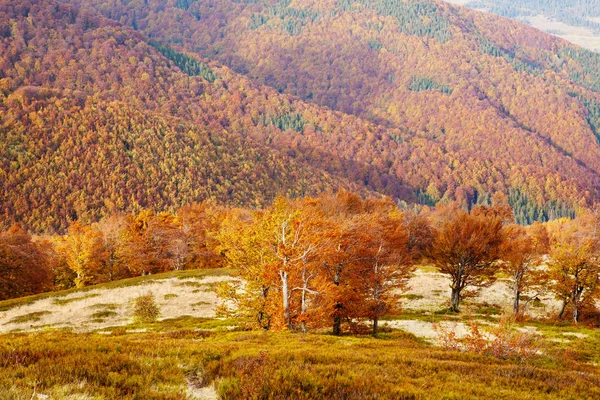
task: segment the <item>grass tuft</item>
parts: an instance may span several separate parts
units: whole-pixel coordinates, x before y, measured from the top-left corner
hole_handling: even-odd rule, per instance
[[[35,312],[15,317],[9,321],[8,320],[8,324],[13,323],[19,323],[17,324],[32,322],[36,322],[40,320],[43,316],[51,314],[51,312],[49,311],[37,311],[39,312]]]

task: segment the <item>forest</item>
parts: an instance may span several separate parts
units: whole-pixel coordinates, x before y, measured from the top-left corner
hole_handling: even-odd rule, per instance
[[[136,214],[116,214],[90,225],[73,222],[65,235],[31,237],[18,224],[0,234],[0,300],[48,291],[87,286],[137,276],[189,269],[230,267],[241,280],[227,281],[217,290],[223,302],[220,313],[238,318],[253,329],[284,329],[304,331],[330,326],[334,334],[359,331],[369,321],[372,332],[377,332],[380,319],[400,312],[401,296],[417,265],[430,265],[451,279],[450,311],[458,313],[465,290],[487,287],[501,276],[507,277],[513,290],[512,311],[519,319],[525,315],[529,302],[541,295],[550,293],[563,304],[557,319],[567,316],[574,323],[596,314],[595,303],[600,297],[600,239],[597,234],[600,218],[598,210],[591,210],[574,220],[563,218],[544,224],[538,223],[525,227],[516,223],[507,197],[495,196],[490,206],[477,206],[468,211],[453,203],[420,209],[400,209],[388,198],[364,198],[346,191],[298,199],[278,197],[272,205],[260,210],[229,208],[208,203],[193,203],[172,213],[143,210]]]
[[[5,230],[17,222],[30,233],[65,233],[72,221],[89,224],[119,212],[136,213],[143,209],[173,213],[185,204],[207,200],[232,206],[264,208],[279,195],[295,198],[343,189],[367,195],[374,193],[392,197],[396,203],[429,205],[455,200],[468,209],[487,204],[496,192],[506,194],[520,224],[573,216],[598,201],[600,148],[598,144],[599,56],[519,24],[434,1],[290,2],[170,1],[5,1],[0,2],[0,186],[5,195],[0,200],[0,224]]]

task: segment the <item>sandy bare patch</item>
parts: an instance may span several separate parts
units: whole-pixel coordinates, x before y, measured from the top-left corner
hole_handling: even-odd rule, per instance
[[[587,334],[576,332],[565,332],[564,331],[563,336],[568,337],[570,336],[582,339],[589,337],[589,335]]]
[[[160,319],[176,318],[185,315],[195,317],[214,318],[218,299],[211,285],[233,278],[226,276],[208,276],[200,279],[192,278],[183,279],[173,278],[145,282],[139,285],[120,288],[91,290],[84,293],[72,293],[66,296],[43,299],[30,304],[14,308],[4,312],[0,321],[0,333],[21,330],[27,331],[48,328],[69,328],[77,332],[91,331],[108,327],[126,325],[132,322],[132,304],[136,297],[152,292],[160,309]],[[38,320],[19,323],[9,322],[17,318],[29,315],[35,313],[39,316]],[[49,313],[40,315],[43,311]]]
[[[408,311],[434,311],[448,308],[451,291],[450,286],[451,281],[447,275],[436,272],[429,272],[417,270],[409,282],[409,289],[406,293],[407,297],[402,300],[402,308]],[[509,282],[505,280],[499,280],[489,287],[478,290],[474,297],[464,299],[462,306],[466,309],[481,304],[496,305],[508,311],[511,309],[512,301],[511,291]],[[535,317],[544,316],[549,313],[557,312],[560,307],[560,303],[554,299],[552,295],[539,296],[539,301],[534,304],[530,303],[526,311],[527,314]]]
[[[384,323],[391,328],[400,329],[413,334],[418,337],[432,341],[438,338],[439,334],[434,327],[435,323],[417,320],[391,320]],[[437,324],[443,329],[450,330],[454,332],[457,338],[461,338],[468,334],[469,330],[467,325],[461,322],[454,322],[444,321]]]

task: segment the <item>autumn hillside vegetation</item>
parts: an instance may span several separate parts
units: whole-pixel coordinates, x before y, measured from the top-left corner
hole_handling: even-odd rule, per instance
[[[145,211],[129,215],[114,215],[90,226],[75,221],[64,235],[33,238],[17,226],[0,234],[0,271],[11,271],[0,276],[4,298],[51,289],[70,289],[0,302],[0,324],[18,328],[0,336],[0,397],[11,399],[45,395],[55,398],[87,397],[169,399],[202,398],[208,393],[223,399],[295,398],[404,399],[431,398],[594,398],[598,393],[600,335],[594,325],[598,295],[598,215],[591,210],[577,220],[561,220],[524,227],[516,224],[506,198],[495,197],[493,205],[464,210],[455,203],[424,210],[400,209],[390,199],[364,198],[346,191],[331,195],[297,199],[277,198],[273,205],[260,210],[228,208],[208,203],[188,205],[174,214]],[[402,306],[410,304],[411,298],[405,295],[417,265],[428,265],[449,278],[452,288],[447,310],[429,310],[423,315],[403,315]],[[514,313],[495,320],[464,307],[466,291],[490,286],[497,279],[507,280],[513,289]],[[394,323],[414,318],[436,321],[437,339],[428,341],[396,328]],[[565,305],[559,316],[532,319],[528,309],[537,297],[550,294]],[[46,321],[59,321],[59,312],[74,319],[73,309],[89,314],[91,331],[72,333],[82,327],[42,325]],[[214,307],[206,317],[190,315],[200,299],[215,298],[219,295],[218,319],[213,318]],[[159,297],[147,289],[167,286],[178,289]],[[455,326],[464,322],[469,327],[466,336],[458,337]],[[112,290],[126,290],[131,302],[110,294]],[[126,313],[125,323],[115,317]],[[91,304],[83,310],[75,304]]]
[[[344,129],[341,145],[320,136],[318,132],[326,126],[318,123],[315,137],[310,129],[316,115],[292,111],[285,120],[292,121],[285,145],[258,131],[252,135],[259,141],[293,153],[296,159],[310,159],[314,165],[333,164],[314,155],[314,145],[325,139],[328,145],[316,149],[336,149],[335,154],[366,163],[378,174],[361,177],[362,182],[376,191],[405,200],[432,204],[446,198],[468,204],[486,204],[495,192],[511,193],[510,200],[520,223],[572,215],[581,203],[595,203],[598,181],[599,71],[600,56],[520,23],[435,0],[338,0],[316,1],[279,0],[235,1],[130,1],[70,0],[74,4],[86,4],[105,16],[166,45],[221,63],[237,73],[285,94],[293,95],[307,104],[324,106],[383,128],[361,135],[358,130]],[[409,192],[399,191],[392,184],[397,178]],[[345,173],[353,177],[352,168]]]
[[[568,314],[574,324],[593,317],[600,292],[598,214],[591,210],[577,220],[562,220],[525,227],[515,224],[512,210],[505,197],[496,197],[492,206],[476,206],[468,212],[454,203],[418,212],[412,209],[400,209],[389,199],[368,198],[343,191],[337,194],[297,199],[277,198],[272,206],[259,210],[229,208],[206,203],[189,205],[172,214],[164,212],[156,214],[147,210],[131,215],[114,215],[90,225],[74,222],[65,235],[32,238],[18,224],[0,234],[0,290],[1,298],[6,299],[52,290],[76,288],[133,277],[173,271],[229,267],[239,279],[222,283],[217,291],[223,302],[219,311],[222,315],[242,321],[242,325],[264,330],[310,331],[330,328],[336,336],[345,331],[364,332],[368,321],[372,333],[378,332],[381,319],[401,313],[402,296],[418,264],[428,264],[450,279],[451,293],[449,303],[451,312],[460,312],[465,293],[491,286],[499,278],[507,280],[512,288],[512,311],[516,319],[524,318],[530,302],[542,295],[553,295],[562,305],[558,319]]]
[[[0,223],[5,230],[17,222],[30,232],[63,234],[74,220],[88,225],[118,212],[138,213],[143,209],[174,212],[186,204],[208,200],[232,206],[259,208],[270,205],[278,195],[296,198],[344,189],[363,194],[383,194],[398,202],[433,204],[455,200],[465,207],[488,205],[497,191],[506,194],[520,224],[573,216],[598,201],[600,104],[597,56],[520,24],[436,1],[208,1],[76,1],[0,0],[0,189]]]

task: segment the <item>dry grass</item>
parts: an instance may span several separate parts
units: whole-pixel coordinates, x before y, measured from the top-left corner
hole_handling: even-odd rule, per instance
[[[525,361],[509,357],[505,359],[468,352],[449,351],[426,344],[411,335],[396,331],[374,337],[332,336],[325,334],[305,334],[246,332],[208,332],[203,328],[208,321],[188,318],[179,320],[158,322],[144,327],[148,332],[128,333],[124,330],[114,330],[111,335],[91,334],[77,334],[61,331],[4,335],[0,344],[0,398],[32,398],[34,392],[56,398],[75,396],[79,398],[142,399],[184,399],[192,393],[204,393],[214,387],[220,396],[227,399],[376,399],[412,399],[471,398],[529,399],[600,398],[600,371],[590,358],[587,346],[594,352],[600,345],[600,337],[596,332],[581,342],[577,339],[570,343],[569,352],[559,347],[547,349],[548,354],[535,356]]]
[[[218,301],[215,293],[211,291],[214,283],[230,279],[229,270],[198,270],[156,275],[151,279],[143,277],[85,288],[79,291],[72,290],[19,299],[14,299],[7,302],[0,302],[0,308],[8,304],[12,306],[0,314],[0,333],[12,331],[44,329],[48,326],[71,329],[77,332],[84,332],[101,329],[109,326],[126,325],[132,322],[132,311],[133,299],[150,291],[155,294],[162,318],[174,318],[185,314],[195,317],[206,317],[211,318],[215,316],[215,308]],[[119,304],[109,310],[115,313],[108,318],[99,318],[94,316],[94,310],[103,312],[107,304],[115,304],[114,299],[119,299]],[[41,312],[45,311],[48,313],[38,315],[36,320],[27,320],[27,315]],[[200,291],[193,293],[196,287],[202,287]],[[221,276],[215,273],[221,271]]]
[[[411,283],[413,289],[402,299],[405,304],[429,305],[434,308],[406,312],[394,320],[384,322],[386,332],[374,336],[352,336],[334,337],[324,333],[301,334],[239,331],[236,321],[214,319],[214,310],[217,300],[214,293],[202,290],[230,276],[155,276],[122,286],[88,288],[83,292],[60,293],[20,304],[3,313],[3,330],[34,330],[50,327],[79,327],[80,334],[57,329],[0,335],[0,399],[26,399],[47,396],[54,399],[175,399],[198,398],[255,399],[260,398],[285,399],[396,399],[481,398],[527,399],[600,398],[600,334],[597,330],[538,321],[515,325],[495,347],[476,341],[484,351],[450,351],[434,346],[441,326],[458,340],[476,336],[469,327],[468,312],[457,314],[439,313],[446,301],[447,281],[437,273],[420,271]],[[152,290],[164,319],[154,322],[133,322],[131,318],[133,299]],[[519,358],[512,355],[499,359],[496,353],[532,334],[543,336],[543,352]],[[466,308],[489,316],[489,321],[479,321],[480,331],[494,331],[499,302],[475,297]],[[498,291],[490,290],[488,296],[503,300],[501,282]]]

